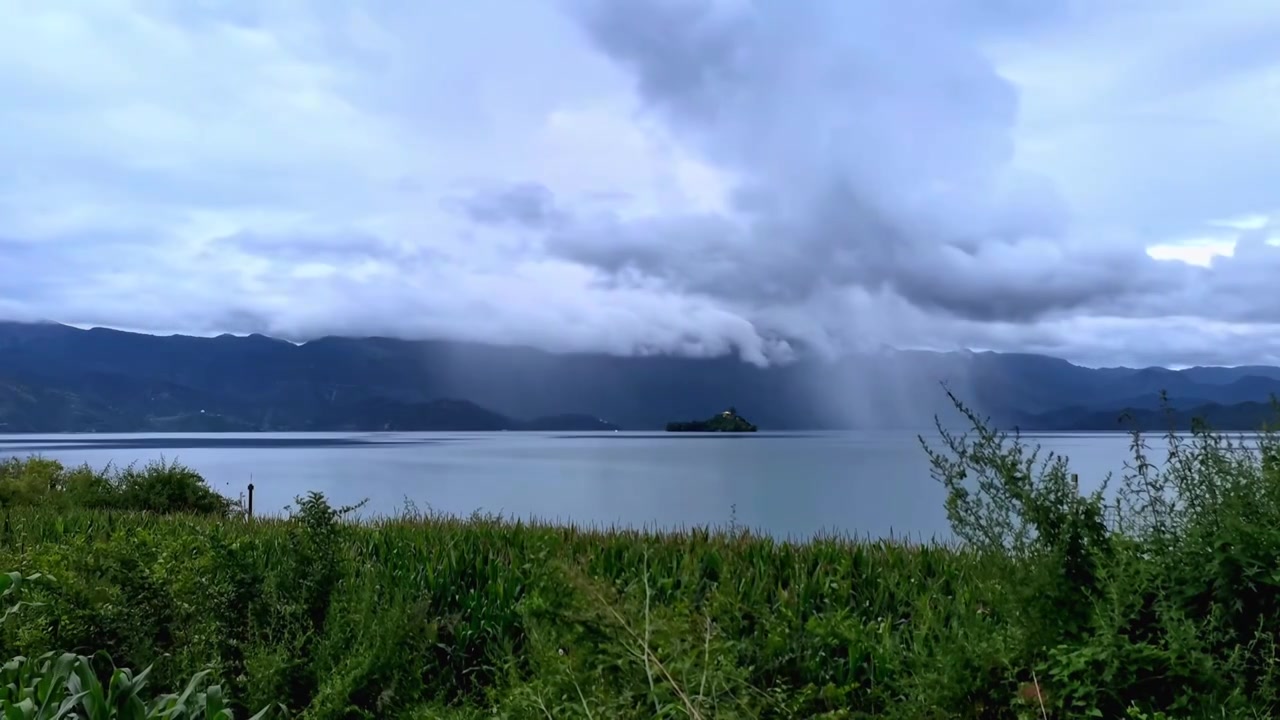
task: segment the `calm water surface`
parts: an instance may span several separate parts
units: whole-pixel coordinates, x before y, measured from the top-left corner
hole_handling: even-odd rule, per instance
[[[311,490],[322,491],[338,504],[368,499],[365,513],[394,513],[410,500],[421,508],[465,515],[476,511],[584,525],[665,528],[736,523],[784,537],[805,537],[824,532],[928,538],[947,534],[942,491],[930,476],[926,457],[914,435],[879,433],[760,433],[748,436],[705,436],[640,433],[378,433],[346,434],[295,433],[291,434],[90,435],[0,436],[0,456],[39,454],[73,464],[122,465],[164,457],[192,466],[223,492],[236,497],[252,480],[258,512],[279,512],[297,496]],[[1128,456],[1128,435],[1112,433],[1031,436],[1046,450],[1067,454],[1085,489],[1110,472],[1120,472]]]

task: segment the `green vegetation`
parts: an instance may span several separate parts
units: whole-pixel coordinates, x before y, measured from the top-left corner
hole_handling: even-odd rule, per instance
[[[667,424],[666,431],[671,432],[757,432],[757,427],[738,415],[735,408],[731,408],[704,421],[672,422]]]
[[[1065,460],[1038,454],[970,415],[971,430],[927,448],[959,543],[952,545],[822,538],[800,544],[753,536],[736,528],[657,535],[627,530],[588,531],[476,517],[463,520],[406,510],[398,517],[353,524],[316,493],[301,499],[289,518],[254,520],[222,513],[180,515],[34,504],[7,507],[0,533],[0,567],[51,575],[22,584],[23,605],[0,626],[0,649],[11,655],[60,659],[63,653],[101,653],[107,687],[112,666],[152,668],[147,681],[160,692],[181,692],[194,678],[219,685],[215,696],[238,714],[283,705],[282,715],[312,718],[753,718],[1171,718],[1272,717],[1280,705],[1280,435],[1268,432],[1246,444],[1199,427],[1191,437],[1173,437],[1161,470],[1153,467],[1144,438],[1134,435],[1134,463],[1107,492],[1079,493]]]
[[[197,472],[175,462],[155,461],[140,469],[133,466],[95,470],[86,465],[70,468],[57,461],[38,457],[23,460],[16,458],[0,460],[0,508],[35,506],[63,511],[73,509],[135,511],[158,513],[188,513],[229,515],[237,505],[210,488]]]
[[[20,655],[0,667],[0,709],[6,718],[29,720],[60,720],[64,718],[88,718],[92,720],[232,720],[232,712],[225,702],[220,685],[203,686],[210,671],[197,672],[182,692],[163,694],[148,701],[144,699],[150,667],[135,675],[131,670],[112,666],[104,674],[94,665],[93,660],[82,655],[49,652],[33,660]],[[45,579],[39,574],[24,577],[15,571],[0,575],[0,601],[9,601],[24,584]],[[18,601],[8,607],[3,616],[3,623],[31,602]],[[259,720],[267,715],[265,708],[249,720]],[[99,657],[109,663],[111,658],[100,652]],[[108,677],[105,686],[100,677],[102,673]]]

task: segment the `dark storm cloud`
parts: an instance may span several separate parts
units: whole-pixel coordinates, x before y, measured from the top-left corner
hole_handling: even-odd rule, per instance
[[[740,228],[713,218],[666,218],[575,230],[552,238],[551,247],[567,256],[614,271],[631,266],[677,282],[691,290],[734,296],[756,292],[759,300],[799,299],[821,284],[892,289],[919,306],[979,320],[1027,320],[1117,296],[1150,264],[1141,247],[1065,242],[1071,218],[1051,182],[1011,168],[1017,93],[982,54],[973,39],[946,27],[920,3],[797,3],[767,0],[751,4],[702,1],[643,3],[603,1],[579,4],[585,26],[601,49],[631,71],[647,106],[713,160],[732,171],[741,184],[736,214],[744,220]]]

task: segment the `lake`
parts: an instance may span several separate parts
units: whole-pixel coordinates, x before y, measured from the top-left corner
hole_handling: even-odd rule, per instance
[[[281,512],[296,496],[311,490],[324,492],[336,505],[369,499],[364,513],[395,513],[409,500],[419,507],[463,516],[476,511],[580,525],[664,528],[735,523],[778,536],[801,538],[828,531],[868,536],[902,535],[922,539],[947,535],[942,489],[930,476],[927,459],[914,434],[848,433],[766,433],[726,436],[673,435],[661,433],[328,433],[0,436],[0,456],[40,454],[72,464],[121,465],[164,457],[194,467],[218,490],[235,497],[253,481],[257,513]],[[1028,436],[1028,440],[1069,457],[1084,490],[1095,485],[1107,472],[1122,473],[1130,438],[1120,432]]]

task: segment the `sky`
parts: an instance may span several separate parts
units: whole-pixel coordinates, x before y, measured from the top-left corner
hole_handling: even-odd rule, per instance
[[[1090,365],[1280,364],[1280,5],[1273,0],[872,0],[371,0],[359,4],[282,0],[112,0],[95,3],[0,0],[0,318],[167,333],[261,333],[298,340],[330,334],[462,339],[575,351],[738,356],[758,364],[883,347],[1043,352]]]

